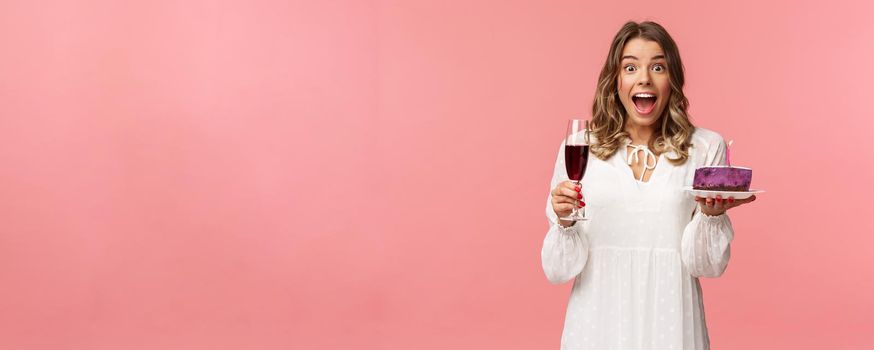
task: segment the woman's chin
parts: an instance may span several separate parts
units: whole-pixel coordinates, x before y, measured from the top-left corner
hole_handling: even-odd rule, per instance
[[[651,113],[647,114],[640,114],[635,111],[630,112],[632,113],[628,113],[629,117],[629,121],[635,125],[640,126],[650,126],[656,124],[659,118],[657,116],[661,113],[655,113],[655,110]]]

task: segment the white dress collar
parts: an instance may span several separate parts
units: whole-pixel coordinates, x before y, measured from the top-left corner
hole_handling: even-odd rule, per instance
[[[651,170],[655,169],[657,162],[657,158],[653,152],[649,150],[647,145],[632,145],[630,141],[626,141],[626,147],[632,147],[631,151],[626,155],[626,161],[629,166],[633,163],[639,161],[639,153],[642,152],[644,153],[644,167],[638,180],[642,182],[644,177],[647,170]]]

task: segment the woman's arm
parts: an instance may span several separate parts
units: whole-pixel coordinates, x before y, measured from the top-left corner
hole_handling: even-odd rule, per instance
[[[725,210],[715,211],[703,201],[696,200],[699,204],[693,214],[692,220],[686,226],[681,239],[681,255],[684,266],[693,277],[720,277],[727,266],[730,256],[730,244],[734,235],[732,224]],[[720,136],[708,146],[704,166],[725,165],[725,142]],[[709,214],[702,212],[702,204]]]
[[[550,226],[543,243],[541,254],[542,266],[547,279],[554,284],[563,283],[573,279],[582,272],[588,257],[589,244],[584,231],[584,223],[578,222],[566,228],[561,225],[552,204],[552,194],[547,198],[546,213]],[[559,149],[551,182],[550,189],[554,189],[567,179],[564,164],[564,149],[563,144]]]
[[[708,277],[713,278],[721,276],[728,264],[730,257],[730,243],[733,239],[734,233],[731,222],[727,215],[710,216],[697,209],[692,220],[686,227],[683,234],[681,244],[681,254],[684,265],[690,274],[695,277]]]

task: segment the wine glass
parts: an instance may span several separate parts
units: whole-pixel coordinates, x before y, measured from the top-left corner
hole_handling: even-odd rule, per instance
[[[576,186],[581,187],[580,183],[584,175],[588,161],[589,155],[589,120],[571,119],[568,123],[565,140],[564,151],[566,171],[569,179],[575,182]],[[589,219],[585,215],[585,207],[579,209],[575,205],[570,215],[560,219],[571,221],[584,221]]]

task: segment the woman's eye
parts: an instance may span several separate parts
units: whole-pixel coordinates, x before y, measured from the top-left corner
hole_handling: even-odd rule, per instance
[[[633,72],[637,69],[632,65],[626,65],[624,68],[625,71],[628,72]]]
[[[665,69],[663,65],[659,64],[658,64],[653,67],[653,71],[658,72],[663,72]]]

